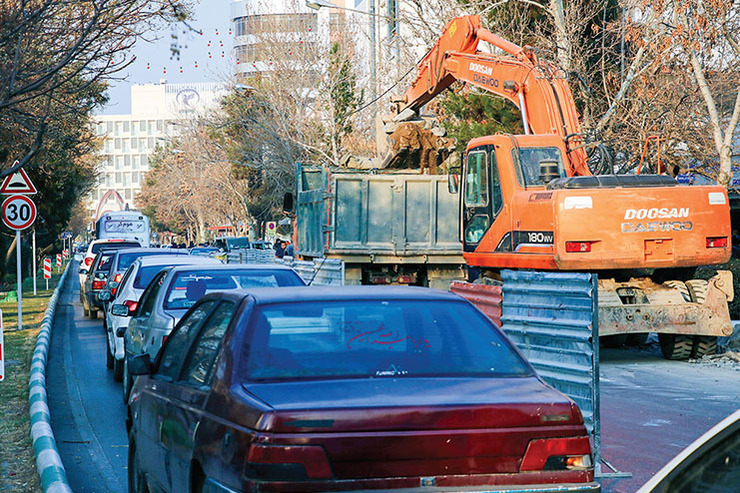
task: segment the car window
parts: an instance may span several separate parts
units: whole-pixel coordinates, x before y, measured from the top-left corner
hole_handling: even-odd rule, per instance
[[[96,272],[109,272],[111,267],[112,261],[115,254],[113,253],[105,254],[107,253],[102,253],[98,255],[100,255],[100,259],[99,263],[96,268]]]
[[[91,253],[96,254],[101,248],[112,249],[120,249],[124,248],[141,247],[140,243],[136,242],[100,242],[92,245],[91,249]]]
[[[146,317],[150,316],[153,310],[157,295],[163,283],[166,273],[162,273],[157,277],[155,277],[142,295],[141,302],[141,308],[136,317]]]
[[[120,283],[119,282],[119,287],[116,291],[115,296],[114,294],[114,299],[117,299],[121,292],[123,292],[125,286],[126,286],[129,279],[134,269],[131,267],[129,267],[124,274]]]
[[[192,306],[203,296],[209,292],[259,287],[269,287],[300,286],[304,284],[297,274],[288,270],[259,270],[255,269],[211,270],[204,269],[196,271],[180,272],[170,286],[164,302],[164,309],[186,309]]]
[[[143,289],[147,287],[150,283],[153,278],[167,266],[163,265],[156,265],[152,266],[140,267],[134,279],[134,287],[138,289]]]
[[[369,378],[413,376],[417,377],[500,376],[531,375],[531,369],[492,323],[467,303],[452,301],[383,300],[323,301],[281,303],[260,307],[250,321],[251,342],[245,346],[246,355],[240,359],[240,373],[246,380],[269,380],[315,378]]]
[[[723,493],[737,492],[740,484],[740,426],[734,431],[691,462],[687,467],[679,471],[672,480],[659,491],[689,493],[700,493],[704,492]]]
[[[226,301],[220,304],[205,324],[194,347],[182,379],[188,384],[196,386],[210,386],[212,379],[212,368],[224,335],[235,310],[235,303]]]
[[[157,375],[174,380],[179,375],[181,367],[187,352],[197,334],[202,323],[210,312],[215,302],[214,300],[208,300],[197,307],[188,315],[184,317],[176,328],[171,334],[163,350],[157,371]]]

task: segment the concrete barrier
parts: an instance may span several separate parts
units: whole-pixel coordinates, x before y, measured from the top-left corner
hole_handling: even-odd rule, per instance
[[[51,340],[51,331],[55,312],[59,297],[63,289],[73,262],[69,262],[48,304],[41,326],[41,330],[38,336],[32,359],[29,383],[29,402],[31,426],[31,435],[36,461],[37,471],[40,477],[42,490],[46,493],[66,493],[72,491],[67,479],[65,470],[57,448],[50,421],[50,414],[47,401],[46,382],[46,366]]]

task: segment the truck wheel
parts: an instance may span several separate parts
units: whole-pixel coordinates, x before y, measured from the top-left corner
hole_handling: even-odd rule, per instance
[[[677,334],[659,334],[659,340],[663,357],[670,360],[686,360],[690,358],[692,353],[693,343],[694,336],[681,335]]]
[[[691,358],[701,358],[706,355],[716,354],[717,348],[717,337],[713,336],[695,336]],[[700,279],[694,279],[685,282],[694,302],[701,304],[705,303],[708,286],[708,281]]]
[[[664,285],[674,289],[676,289],[680,292],[684,299],[684,301],[688,302],[692,301],[691,295],[687,286],[687,283],[680,281],[675,280],[671,280],[663,283]]]
[[[701,358],[706,355],[716,354],[717,350],[717,337],[713,336],[695,336],[694,340],[692,353],[691,357],[696,359]]]

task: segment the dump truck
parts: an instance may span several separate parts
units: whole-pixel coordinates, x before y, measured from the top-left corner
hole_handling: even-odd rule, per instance
[[[454,18],[445,27],[439,39],[418,65],[416,76],[402,97],[395,98],[391,113],[385,120],[386,133],[395,132],[401,122],[426,122],[418,116],[423,107],[457,81],[507,99],[520,110],[524,135],[501,134],[477,138],[468,142],[460,173],[449,173],[449,189],[460,193],[459,201],[450,197],[446,206],[453,207],[460,219],[463,255],[469,270],[494,283],[501,269],[519,269],[596,272],[599,277],[599,334],[621,340],[629,336],[643,338],[650,332],[657,332],[665,359],[686,359],[716,352],[717,337],[733,333],[727,304],[733,297],[731,272],[721,271],[709,280],[695,279],[696,267],[726,263],[731,255],[729,202],[726,189],[718,186],[679,187],[675,179],[666,175],[633,175],[595,174],[603,170],[582,135],[575,104],[566,76],[558,67],[538,57],[534,49],[516,45],[482,28],[479,15]],[[394,146],[387,146],[380,166],[395,162]],[[477,49],[480,41],[486,42],[494,49],[484,53]],[[429,205],[429,210],[442,214],[445,204]],[[354,216],[359,210],[338,210],[338,215]],[[384,202],[397,195],[391,194],[377,199]],[[393,225],[399,218],[386,217]]]
[[[447,175],[423,175],[417,170],[393,170],[351,169],[335,167],[306,166],[296,164],[297,190],[294,201],[296,228],[296,253],[304,259],[323,258],[336,258],[345,260],[345,284],[401,284],[427,286],[447,290],[453,280],[464,279],[462,247],[459,237],[458,195],[449,193]]]

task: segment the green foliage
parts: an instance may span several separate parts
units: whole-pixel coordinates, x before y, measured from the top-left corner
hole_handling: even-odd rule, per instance
[[[329,55],[329,71],[333,76],[333,83],[331,87],[331,99],[333,107],[333,119],[337,141],[340,143],[344,136],[352,133],[353,129],[351,116],[362,100],[362,92],[358,98],[356,91],[356,77],[352,70],[350,61],[338,42],[335,42],[331,47]]]
[[[523,133],[520,113],[516,107],[508,101],[490,94],[468,91],[455,92],[451,91],[443,96],[440,104],[446,116],[442,123],[450,137],[457,139],[457,150],[461,152],[465,150],[468,141],[474,138],[500,133]]]

